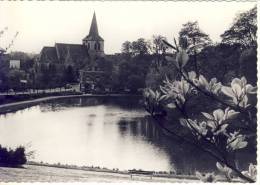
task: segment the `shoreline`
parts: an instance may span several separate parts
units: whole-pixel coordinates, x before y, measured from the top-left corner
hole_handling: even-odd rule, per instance
[[[30,100],[21,101],[4,104],[1,104],[0,107],[0,114],[3,114],[19,110],[25,108],[31,107],[31,106],[39,104],[39,103],[57,99],[75,98],[86,97],[125,97],[123,96],[130,97],[141,97],[141,95],[122,94],[84,94],[80,95],[69,95],[53,96],[49,96],[41,98],[38,98]]]
[[[105,168],[71,165],[53,164],[34,162],[28,162],[20,168],[0,167],[0,182],[113,182],[117,183],[124,182],[143,182],[166,183],[195,183],[202,182],[194,175],[188,175],[174,174],[156,171],[149,171],[153,174],[139,174],[133,173],[129,170],[115,170]],[[227,182],[227,180],[223,177],[218,176],[218,182]],[[239,183],[244,182],[237,178],[236,178],[232,180],[235,184],[237,182]]]
[[[118,182],[169,182],[196,182],[200,181],[194,176],[188,175],[179,175],[167,173],[168,174],[157,174],[160,172],[155,172],[151,175],[141,174],[136,174],[132,173],[127,170],[114,170],[105,168],[80,166],[72,165],[52,164],[33,162],[28,162],[20,168],[0,167],[0,182]]]

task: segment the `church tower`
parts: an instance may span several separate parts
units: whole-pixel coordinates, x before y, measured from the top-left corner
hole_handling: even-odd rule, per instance
[[[89,33],[83,40],[83,45],[87,46],[88,50],[90,54],[104,55],[104,40],[100,35],[99,37],[97,22],[95,12],[94,13],[92,20],[91,26],[89,32]]]

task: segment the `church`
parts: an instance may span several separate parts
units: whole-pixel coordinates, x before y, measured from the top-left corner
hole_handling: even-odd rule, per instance
[[[107,89],[109,84],[111,69],[112,71],[111,63],[107,61],[106,56],[104,52],[104,39],[99,35],[97,22],[96,18],[96,14],[94,13],[90,27],[89,34],[82,39],[82,44],[75,44],[57,43],[52,47],[45,47],[41,50],[38,63],[47,67],[54,66],[57,71],[65,70],[69,68],[74,70],[76,74],[77,78],[75,81],[79,82],[81,91],[90,92],[90,91],[101,90]]]

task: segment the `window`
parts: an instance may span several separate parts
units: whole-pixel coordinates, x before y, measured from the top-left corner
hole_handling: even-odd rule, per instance
[[[96,51],[100,51],[100,49],[101,47],[99,42],[96,42],[95,45],[95,49]]]

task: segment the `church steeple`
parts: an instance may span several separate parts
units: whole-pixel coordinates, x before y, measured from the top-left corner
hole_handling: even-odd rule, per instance
[[[94,12],[91,25],[89,32],[89,35],[96,36],[100,35],[99,34],[98,31],[97,21],[96,20],[96,16],[95,12]]]
[[[86,45],[89,51],[93,53],[94,52],[98,54],[104,54],[104,39],[99,35],[97,23],[96,16],[95,12],[94,12],[90,28],[89,33],[83,40],[83,45]]]

